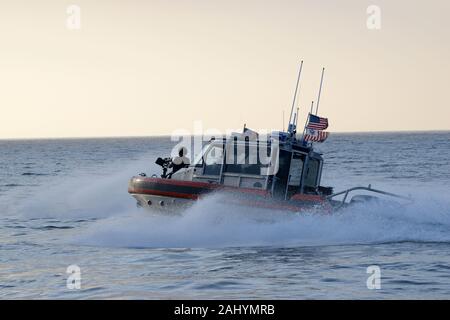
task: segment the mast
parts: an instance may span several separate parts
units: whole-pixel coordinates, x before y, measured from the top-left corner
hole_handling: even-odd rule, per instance
[[[292,121],[294,125],[295,125],[298,115],[297,113],[294,113],[294,116]]]
[[[323,68],[322,71],[320,85],[318,95],[316,107],[316,110],[315,115],[317,115],[319,106],[321,93],[323,82],[324,72],[325,68]]]
[[[288,126],[288,133],[289,131],[289,125],[291,124],[294,110],[295,105],[297,96],[297,94],[299,86],[300,78],[302,70],[303,62],[303,60],[302,59],[300,66],[298,75],[296,85],[293,99],[290,116]]]
[[[293,131],[290,133],[293,134],[297,131],[297,126],[299,115],[299,108],[296,109],[296,113],[294,113],[294,116],[292,121],[292,125],[291,127]]]

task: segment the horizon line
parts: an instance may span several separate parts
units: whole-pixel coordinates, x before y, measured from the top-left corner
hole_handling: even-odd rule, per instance
[[[166,137],[170,137],[170,134],[151,134],[147,135],[128,135],[94,136],[73,136],[51,137],[47,136],[37,137],[28,137],[6,138],[0,138],[0,141],[9,141],[32,140],[64,140],[87,139],[120,139],[135,138]],[[328,131],[332,134],[372,134],[395,133],[399,133],[403,134],[408,133],[431,133],[438,132],[442,133],[446,132],[450,132],[450,129],[435,129],[431,130],[396,130],[374,131]]]

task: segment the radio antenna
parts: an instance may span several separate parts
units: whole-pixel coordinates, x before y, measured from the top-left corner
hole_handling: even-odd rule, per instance
[[[324,72],[325,68],[323,68],[322,71],[320,85],[318,95],[316,106],[316,110],[315,114],[317,115],[319,106],[321,93],[323,82]]]
[[[295,90],[292,105],[291,110],[288,127],[288,133],[289,131],[289,125],[291,124],[292,120],[292,118],[296,101],[297,97],[297,94],[299,86],[300,78],[302,70],[303,62],[303,60],[302,59],[300,66],[298,75]]]

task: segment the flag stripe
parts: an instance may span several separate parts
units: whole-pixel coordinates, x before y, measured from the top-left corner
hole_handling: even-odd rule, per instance
[[[322,142],[326,140],[328,138],[329,134],[328,132],[318,131],[317,132],[312,130],[310,131],[312,132],[305,134],[304,139],[306,141],[318,142]]]
[[[328,126],[328,119],[326,118],[319,117],[315,115],[311,114],[309,114],[309,120],[307,125],[306,128],[310,129],[321,130],[325,130]]]

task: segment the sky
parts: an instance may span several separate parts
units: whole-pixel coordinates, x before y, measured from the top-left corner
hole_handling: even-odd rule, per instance
[[[304,121],[312,100],[317,100],[321,69],[326,68],[318,115],[329,118],[330,132],[430,130],[450,130],[450,95],[448,91],[450,71],[450,2],[446,0],[416,1],[396,0],[295,0],[164,0],[72,0],[0,1],[0,139],[53,137],[142,136],[170,134],[179,129],[193,131],[195,121],[201,121],[203,128],[212,128],[222,131],[232,128],[242,128],[243,124],[255,129],[281,129],[288,119],[300,60],[304,61],[297,106],[300,110],[300,124]],[[372,4],[380,9],[379,29],[368,28],[368,22],[374,22],[373,11],[366,12]],[[80,8],[79,16],[68,9],[71,4]]]

